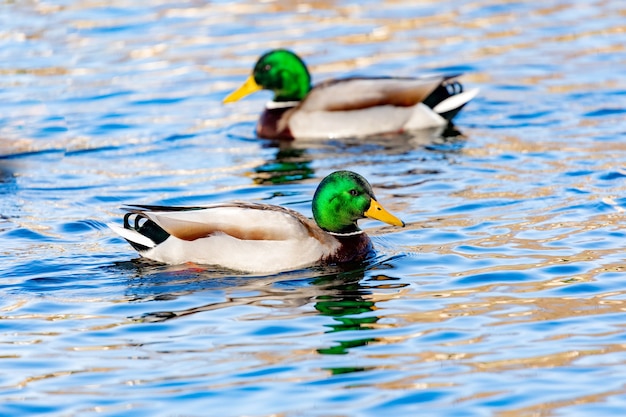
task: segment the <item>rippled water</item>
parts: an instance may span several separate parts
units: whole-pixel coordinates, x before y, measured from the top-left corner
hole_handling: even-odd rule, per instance
[[[626,280],[623,255],[626,160],[626,7],[617,1],[500,2],[492,0],[444,1],[367,1],[257,2],[75,1],[0,3],[0,312],[0,415],[76,415],[365,416],[384,415],[503,416],[622,415],[626,405]],[[104,226],[108,222],[120,222],[123,203],[198,204],[237,199],[277,203],[310,214],[310,200],[318,181],[332,170],[353,169],[368,177],[382,203],[408,223],[403,230],[363,221],[378,250],[378,257],[356,269],[312,268],[271,276],[243,276],[200,266],[167,267],[137,260],[133,250]],[[261,92],[233,106],[222,106],[221,99],[245,78],[258,54],[275,47],[290,47],[305,56],[317,81],[341,74],[411,75],[420,71],[464,71],[464,82],[482,92],[458,117],[456,130],[438,138],[415,136],[385,141],[308,143],[282,146],[254,139],[255,118],[269,95]]]

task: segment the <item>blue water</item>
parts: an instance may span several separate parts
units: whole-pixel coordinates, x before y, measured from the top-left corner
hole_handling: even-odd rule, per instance
[[[52,2],[4,2],[0,14],[0,415],[269,416],[376,416],[383,415],[492,416],[619,416],[626,407],[626,286],[623,221],[626,204],[626,60],[622,3],[585,0],[505,3],[489,0],[446,1],[288,2],[101,2],[69,0]],[[198,265],[166,266],[143,261],[105,226],[120,221],[124,203],[193,205],[229,200],[260,201],[284,205],[310,215],[310,200],[319,180],[335,169],[354,169],[370,180],[380,201],[408,224],[403,230],[366,220],[362,223],[377,247],[377,258],[352,268],[316,267],[270,276],[245,276]],[[309,62],[316,81],[343,74],[410,76],[419,72],[465,71],[463,83],[482,92],[456,119],[456,131],[437,138],[417,135],[386,141],[333,141],[280,146],[253,138],[256,117],[269,95],[261,92],[234,105],[221,105],[222,98],[242,82],[259,54],[275,46],[295,49]]]

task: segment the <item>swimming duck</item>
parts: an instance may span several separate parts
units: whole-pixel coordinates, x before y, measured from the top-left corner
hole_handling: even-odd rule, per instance
[[[274,99],[267,104],[256,126],[257,135],[262,138],[273,139],[303,139],[358,137],[444,127],[478,93],[477,89],[465,91],[455,79],[458,75],[437,75],[414,78],[384,77],[356,77],[330,80],[311,87],[311,77],[303,60],[291,51],[279,49],[267,52],[259,58],[252,73],[241,87],[224,98],[223,103],[235,102],[254,92],[264,89],[274,91]]]
[[[314,221],[293,210],[279,206],[266,204],[237,202],[197,207],[129,206],[123,226],[108,225],[118,234],[125,239],[144,257],[160,262],[170,264],[192,263],[217,265],[234,270],[261,273],[271,273],[318,264],[333,264],[364,260],[372,250],[371,239],[357,226],[357,220],[367,217],[397,226],[404,226],[403,222],[383,208],[377,201],[370,185],[362,176],[350,171],[336,171],[324,178],[320,183],[313,197],[312,206]]]

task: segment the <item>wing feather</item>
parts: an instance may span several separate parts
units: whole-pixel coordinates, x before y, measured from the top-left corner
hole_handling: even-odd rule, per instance
[[[307,238],[312,236],[317,238],[324,233],[309,219],[297,212],[282,207],[264,204],[244,203],[233,203],[191,208],[190,209],[158,206],[153,206],[158,211],[144,210],[137,210],[141,214],[153,221],[170,234],[182,240],[190,241],[217,234],[223,233],[242,240],[285,240]]]
[[[317,85],[312,89],[303,102],[298,106],[298,110],[305,111],[342,111],[363,109],[375,106],[390,105],[404,107],[409,107],[421,102],[437,88],[447,77],[441,76],[419,78],[354,78],[334,80]]]

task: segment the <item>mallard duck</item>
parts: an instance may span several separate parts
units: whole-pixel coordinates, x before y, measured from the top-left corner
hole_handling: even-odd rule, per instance
[[[274,91],[274,98],[266,106],[256,126],[257,135],[262,138],[273,139],[300,139],[360,137],[374,135],[444,127],[478,92],[477,88],[465,92],[455,78],[459,75],[435,75],[416,78],[382,77],[357,77],[330,80],[311,87],[311,78],[308,70],[301,58],[291,51],[281,49],[268,52],[259,58],[252,73],[241,87],[227,96],[222,102],[228,103],[237,101],[249,94],[263,89]]]
[[[357,225],[357,220],[367,217],[397,226],[404,226],[403,222],[383,208],[377,201],[370,185],[361,175],[348,171],[336,171],[323,179],[315,192],[312,203],[314,221],[293,210],[276,205],[237,202],[197,207],[140,206],[129,206],[122,226],[108,225],[117,233],[126,240],[144,257],[167,264],[197,263],[215,265],[234,270],[261,273],[271,273],[318,264],[334,264],[364,260],[372,250],[370,238]]]

